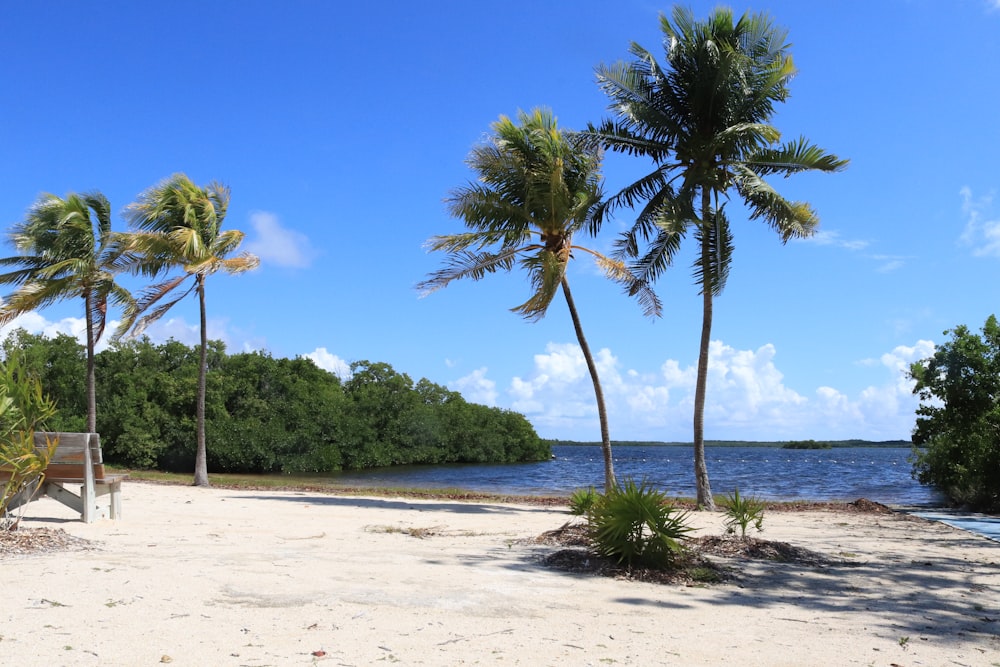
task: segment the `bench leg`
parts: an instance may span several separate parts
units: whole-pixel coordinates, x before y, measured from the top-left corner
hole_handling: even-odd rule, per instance
[[[36,499],[35,493],[38,491],[39,481],[37,478],[30,482],[9,500],[6,511],[11,512],[21,506],[26,504],[32,500]]]
[[[82,502],[81,497],[68,490],[60,483],[48,482],[44,482],[42,492],[70,508],[82,514],[84,513],[84,506]]]
[[[110,518],[113,520],[117,520],[121,518],[121,505],[120,490],[121,482],[116,482],[109,485],[110,497]]]

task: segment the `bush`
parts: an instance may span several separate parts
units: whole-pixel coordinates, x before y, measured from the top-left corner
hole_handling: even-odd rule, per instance
[[[43,429],[43,423],[55,413],[55,406],[43,393],[39,380],[25,373],[21,363],[12,355],[7,360],[0,374],[0,530],[11,530],[17,527],[21,516],[11,516],[9,510],[12,504],[22,505],[34,494],[57,444],[50,441],[46,450],[36,450],[33,437],[34,431]]]
[[[909,373],[916,382],[913,392],[921,399],[913,440],[915,446],[914,475],[922,483],[936,486],[954,502],[987,512],[1000,510],[1000,408],[1000,326],[994,316],[989,316],[979,336],[963,326],[955,327],[950,340],[937,347],[932,357],[913,364]]]
[[[577,489],[571,495],[569,500],[570,514],[578,516],[582,516],[589,513],[600,496],[594,487],[590,487],[585,489]]]
[[[632,480],[626,480],[624,485],[602,496],[593,505],[588,516],[588,531],[598,554],[630,567],[639,566],[662,569],[671,565],[675,557],[682,549],[681,541],[691,529],[687,524],[688,515],[672,506],[665,495],[644,482],[639,486]]]
[[[765,503],[754,496],[746,497],[740,496],[738,486],[732,494],[728,495],[723,504],[726,521],[726,532],[734,535],[738,526],[740,530],[740,537],[745,540],[747,536],[747,530],[751,523],[758,532],[762,532],[765,507]]]

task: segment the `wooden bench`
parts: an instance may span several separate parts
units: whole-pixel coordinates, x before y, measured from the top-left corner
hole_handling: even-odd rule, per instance
[[[36,432],[33,437],[36,449],[45,449],[49,441],[58,441],[57,446],[46,470],[38,494],[24,494],[25,498],[45,494],[79,512],[83,521],[89,523],[99,518],[119,519],[121,515],[120,489],[122,480],[127,479],[127,474],[107,474],[104,468],[99,433]],[[98,498],[110,495],[110,505],[102,507],[98,505]],[[78,494],[66,487],[77,485],[80,490]],[[23,499],[9,508],[13,509],[27,500]]]

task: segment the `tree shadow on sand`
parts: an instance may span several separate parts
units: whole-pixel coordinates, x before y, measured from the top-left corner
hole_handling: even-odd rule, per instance
[[[306,494],[273,495],[269,494],[233,496],[239,500],[254,500],[281,501],[321,506],[350,507],[368,509],[380,509],[396,511],[408,511],[447,512],[459,514],[491,514],[496,515],[538,512],[551,512],[551,508],[543,506],[513,505],[494,503],[478,503],[458,500],[454,501],[444,500],[412,502],[404,498],[384,498]]]
[[[892,513],[874,518],[880,536],[871,553],[823,553],[787,543],[758,539],[708,536],[688,539],[686,553],[668,570],[629,569],[600,558],[591,550],[584,526],[571,523],[536,538],[532,542],[557,548],[537,556],[542,566],[581,576],[607,576],[630,581],[703,587],[713,604],[780,610],[794,609],[821,627],[823,616],[840,617],[866,613],[872,625],[896,636],[973,639],[992,649],[1000,649],[1000,553],[989,540],[916,518]],[[638,589],[619,599],[623,603],[663,606],[661,593],[643,594],[650,589]],[[865,525],[860,526],[858,535],[866,536]],[[914,550],[913,540],[920,540],[919,549]]]

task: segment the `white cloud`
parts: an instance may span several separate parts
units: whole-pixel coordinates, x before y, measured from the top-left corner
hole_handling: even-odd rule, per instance
[[[873,361],[868,372],[882,375],[880,379],[852,397],[830,386],[820,386],[806,395],[786,385],[777,364],[778,352],[770,343],[753,350],[738,350],[719,341],[711,342],[705,420],[707,439],[772,440],[815,438],[820,439],[906,439],[912,429],[917,401],[912,394],[912,382],[905,376],[911,362],[930,356],[934,345],[927,340],[896,348]],[[616,357],[606,347],[596,353],[612,438],[690,441],[696,368],[668,358],[655,374],[621,369]],[[582,440],[597,440],[600,432],[592,384],[578,345],[549,343],[544,353],[535,355],[532,372],[513,378],[505,394],[512,409],[525,413],[543,436]]]
[[[255,237],[246,244],[246,250],[258,256],[262,262],[290,268],[304,268],[310,265],[316,254],[306,236],[296,231],[283,227],[280,223],[277,216],[269,212],[257,211],[250,214],[250,223],[255,232]]]
[[[867,427],[883,433],[895,427],[903,416],[908,417],[908,422],[912,425],[914,412],[918,403],[912,392],[914,383],[908,376],[909,369],[912,363],[930,357],[934,351],[934,345],[931,341],[920,340],[913,346],[898,346],[880,357],[881,364],[888,372],[889,380],[882,384],[867,387],[860,394],[856,404],[857,412]]]
[[[6,325],[0,328],[0,341],[14,330],[20,328],[34,334],[41,334],[52,339],[59,334],[67,334],[77,339],[81,345],[86,345],[86,323],[83,318],[67,317],[54,321],[48,319],[38,311],[32,311],[19,316]],[[187,323],[183,318],[161,318],[145,329],[143,334],[156,344],[172,339],[192,347],[200,344],[200,325]],[[248,352],[265,348],[264,340],[231,327],[227,319],[208,319],[208,340],[221,340],[229,352]],[[111,342],[111,338],[120,324],[119,320],[108,319],[102,338],[96,344],[96,351],[100,352],[108,348]]]
[[[869,242],[862,240],[846,240],[841,238],[839,232],[828,230],[821,230],[809,236],[801,239],[797,239],[798,242],[811,243],[823,246],[832,246],[854,251],[861,250],[869,246]]]
[[[871,258],[882,263],[875,271],[879,273],[889,273],[903,267],[905,258],[896,256],[886,255],[873,255]]]
[[[496,383],[492,380],[486,378],[487,368],[483,367],[474,371],[468,375],[448,384],[450,390],[459,392],[466,401],[483,405],[492,406],[496,405],[498,394],[496,390]]]
[[[815,244],[815,245],[836,247],[855,252],[869,248],[870,242],[862,240],[852,240],[842,239],[839,232],[823,230],[803,239],[797,239],[797,241]],[[888,273],[902,268],[905,264],[906,257],[898,256],[875,254],[866,257],[881,263],[875,270],[879,273]]]
[[[747,350],[736,350],[718,341],[711,341],[709,355],[709,374],[707,390],[711,399],[706,401],[716,412],[725,416],[724,424],[741,427],[754,425],[762,417],[780,410],[805,403],[806,399],[782,384],[783,375],[774,364],[777,349],[769,343],[755,351]]]
[[[548,343],[544,354],[535,354],[533,373],[526,380],[516,376],[512,379],[509,392],[513,399],[511,409],[532,416],[540,422],[547,422],[565,427],[580,419],[596,421],[596,406],[593,393],[593,387],[584,357],[578,345],[571,343]],[[601,349],[596,356],[595,362],[606,391],[614,382],[616,362],[607,349]]]
[[[142,333],[155,343],[160,343],[172,339],[191,347],[200,346],[200,324],[188,323],[183,317],[171,317],[158,320],[149,325]],[[210,341],[215,340],[222,341],[228,353],[250,352],[266,348],[266,343],[262,338],[253,336],[243,331],[231,327],[228,318],[210,318],[208,322],[207,337]]]
[[[312,360],[318,367],[336,375],[342,380],[346,380],[351,377],[350,364],[339,357],[331,353],[324,347],[320,347],[309,353],[301,356]]]
[[[159,342],[173,339],[186,345],[192,346],[200,344],[200,325],[187,323],[183,318],[163,318],[150,324],[142,333],[155,342]],[[211,340],[218,337],[212,335],[211,324],[208,338]]]
[[[535,355],[535,367],[540,371],[543,382],[551,382],[557,384],[571,383],[585,377],[588,373],[584,357],[578,346],[570,343],[560,344],[549,343],[546,348],[546,354]]]
[[[5,339],[13,330],[22,329],[32,334],[41,334],[49,338],[53,338],[60,334],[65,334],[76,338],[81,345],[86,345],[86,323],[83,318],[69,317],[63,318],[57,321],[49,321],[36,310],[20,315],[7,324],[0,328],[0,340]],[[120,323],[114,320],[107,322],[105,334],[95,347],[98,352],[108,348],[110,337]]]
[[[960,193],[962,200],[962,212],[966,219],[966,224],[959,241],[966,245],[973,246],[973,256],[989,256],[1000,257],[1000,218],[990,218],[993,198],[992,194],[975,199],[970,188],[966,186],[961,188]]]

